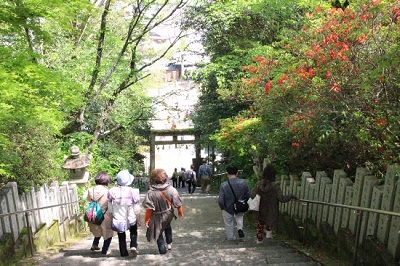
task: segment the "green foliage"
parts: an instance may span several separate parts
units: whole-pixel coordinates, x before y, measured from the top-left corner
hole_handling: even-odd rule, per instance
[[[308,169],[316,170],[320,169],[331,170],[342,168],[353,174],[357,166],[367,166],[380,171],[385,164],[399,161],[393,155],[398,153],[397,138],[392,138],[400,128],[397,122],[399,97],[398,90],[398,72],[394,66],[398,63],[398,33],[394,29],[398,26],[393,11],[398,10],[398,4],[381,4],[377,1],[363,4],[360,8],[342,10],[330,9],[323,12],[322,8],[317,8],[315,12],[309,14],[310,21],[294,39],[288,39],[279,46],[285,50],[279,54],[265,53],[254,59],[253,63],[245,67],[249,71],[250,77],[245,83],[245,92],[254,102],[253,107],[257,117],[261,117],[266,125],[264,130],[279,130],[278,138],[268,138],[268,143],[275,142],[274,148],[267,153],[280,162],[279,155],[287,160],[286,166],[292,173]],[[277,124],[269,124],[271,112]],[[373,23],[378,17],[382,24]]]
[[[65,116],[65,111],[75,108],[80,101],[77,94],[73,92],[77,85],[67,81],[58,73],[36,64],[31,61],[29,52],[16,52],[7,47],[0,46],[0,91],[2,95],[0,102],[0,131],[1,135],[0,142],[0,158],[2,162],[1,168],[0,182],[15,181],[21,184],[20,189],[27,189],[30,185],[42,184],[49,180],[53,175],[61,176],[58,171],[59,167],[55,159],[59,151],[55,137],[64,125],[63,120]]]
[[[399,122],[398,57],[398,39],[399,4],[395,1],[351,1],[345,8],[343,0],[339,9],[332,9],[331,1],[296,1],[297,5],[289,5],[281,1],[246,2],[224,3],[227,8],[214,4],[204,9],[207,15],[201,22],[208,22],[205,33],[206,47],[211,56],[211,63],[203,68],[200,77],[203,88],[200,108],[209,112],[200,112],[194,121],[198,128],[208,128],[207,115],[214,125],[206,131],[226,157],[252,157],[255,163],[266,157],[286,172],[297,173],[305,171],[344,169],[351,175],[359,165],[381,170],[386,164],[398,162],[399,147],[398,142]],[[253,33],[248,24],[263,33],[267,32],[273,36],[257,39],[257,34],[241,35],[241,32]],[[226,106],[239,103],[247,103],[236,109],[230,109]],[[223,110],[228,112],[217,111],[217,101],[224,104]],[[238,67],[241,62],[247,62],[242,68]],[[217,119],[222,123],[216,126]],[[221,22],[215,21],[222,17]],[[274,9],[279,5],[279,11]]]
[[[70,147],[75,144],[84,152],[93,153],[92,165],[94,169],[93,174],[103,168],[113,173],[119,168],[140,169],[139,163],[141,158],[137,155],[138,145],[148,130],[147,121],[151,115],[151,102],[143,91],[147,83],[140,82],[133,86],[119,86],[125,80],[130,82],[143,76],[134,74],[132,80],[125,78],[135,70],[132,58],[139,66],[146,53],[130,54],[133,48],[117,60],[118,48],[122,46],[129,24],[121,9],[112,10],[109,15],[105,31],[103,64],[99,65],[97,69],[102,76],[101,81],[94,81],[95,86],[103,82],[104,90],[90,91],[89,85],[96,66],[95,62],[98,51],[99,24],[104,7],[97,7],[90,2],[53,0],[47,1],[28,0],[28,1],[8,1],[0,3],[0,91],[3,95],[0,101],[0,182],[17,181],[20,189],[24,190],[33,185],[37,186],[52,180],[56,177],[61,181],[66,179],[68,175],[67,171],[62,171],[63,157],[69,154]],[[98,136],[106,138],[101,144],[109,141],[107,149],[113,154],[99,152],[95,144],[91,150],[96,130],[101,126],[99,122],[106,122]],[[146,31],[140,36],[143,24],[138,22],[134,32],[144,40]],[[110,68],[118,74],[105,78],[106,74],[111,73]],[[116,102],[119,106],[112,108],[112,102]]]
[[[201,85],[202,94],[192,119],[195,125],[202,133],[202,143],[209,142],[207,139],[211,136],[211,141],[217,142],[218,150],[231,159],[236,156],[250,160],[265,155],[265,136],[258,130],[264,127],[260,124],[251,129],[251,133],[246,131],[246,127],[235,135],[234,128],[244,126],[239,122],[233,122],[239,119],[243,120],[254,115],[254,110],[248,110],[254,99],[243,93],[242,79],[248,78],[249,74],[243,67],[257,55],[266,51],[274,52],[271,44],[299,29],[304,10],[307,10],[306,6],[300,7],[291,1],[250,1],[229,2],[216,2],[197,9],[193,16],[188,20],[195,29],[204,30],[205,37],[203,45],[210,56],[210,63],[201,68],[198,75],[198,81]],[[228,140],[224,136],[227,132],[235,136]],[[223,126],[229,124],[227,128]]]

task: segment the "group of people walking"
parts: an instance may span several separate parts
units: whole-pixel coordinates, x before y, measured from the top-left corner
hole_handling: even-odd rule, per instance
[[[120,171],[116,177],[118,185],[110,189],[106,188],[110,182],[110,176],[105,172],[100,172],[95,178],[96,186],[88,190],[87,201],[98,201],[104,213],[104,221],[99,225],[89,224],[90,231],[94,234],[94,238],[91,249],[93,251],[100,250],[99,243],[101,237],[105,238],[101,250],[101,254],[109,254],[109,248],[113,236],[118,235],[120,256],[129,256],[126,238],[126,231],[130,232],[130,241],[129,250],[133,256],[137,256],[138,252],[137,237],[138,228],[141,224],[140,210],[142,206],[145,210],[144,223],[146,227],[146,237],[149,242],[155,240],[160,254],[166,254],[167,250],[171,250],[173,240],[171,222],[176,217],[175,208],[181,218],[183,215],[183,201],[176,188],[168,183],[168,175],[164,169],[155,169],[151,172],[149,188],[142,203],[140,203],[139,189],[130,187],[134,177],[126,170]],[[265,167],[261,178],[251,191],[247,181],[238,177],[238,167],[229,164],[226,168],[228,180],[221,183],[218,199],[218,204],[221,209],[227,240],[236,240],[235,223],[239,240],[244,238],[243,221],[244,212],[238,212],[235,206],[238,200],[247,200],[259,195],[259,210],[251,212],[257,222],[257,227],[256,231],[257,243],[263,243],[264,229],[266,229],[266,238],[272,238],[272,230],[276,228],[279,211],[278,207],[280,202],[283,203],[297,199],[293,194],[283,195],[279,185],[276,181],[276,170],[271,164]],[[189,193],[193,193],[196,188],[196,174],[192,167],[188,171],[194,181],[187,183]],[[199,172],[200,177],[211,175],[207,170],[200,167]],[[207,191],[209,185],[207,178],[201,188]]]
[[[198,178],[200,178],[201,186],[201,191],[204,193],[209,193],[211,185],[212,171],[210,166],[208,165],[206,160],[203,160],[203,162],[200,166],[197,175],[194,169],[194,165],[191,165],[187,171],[184,167],[181,167],[181,171],[180,169],[179,173],[176,167],[171,177],[173,187],[178,188],[185,188],[185,182],[188,188],[188,193],[191,194],[195,192],[197,184]]]
[[[264,234],[264,229],[266,229],[266,238],[272,238],[272,229],[276,230],[279,212],[279,203],[284,203],[298,199],[293,194],[283,195],[279,183],[276,182],[276,171],[273,165],[269,164],[263,170],[262,177],[257,182],[251,191],[246,181],[237,177],[238,171],[237,167],[229,165],[226,169],[228,180],[221,184],[218,200],[219,207],[222,211],[222,215],[226,232],[227,240],[237,240],[234,228],[235,222],[239,239],[244,238],[243,223],[243,212],[235,212],[234,205],[237,200],[241,200],[246,201],[250,198],[255,198],[258,194],[260,198],[258,211],[250,211],[257,222],[256,236],[258,245],[263,242]]]
[[[101,250],[101,254],[110,254],[110,244],[113,236],[118,235],[118,239],[120,255],[124,257],[129,255],[126,238],[126,231],[130,232],[130,241],[129,250],[133,256],[137,256],[138,252],[137,238],[138,236],[138,227],[141,226],[141,219],[140,215],[141,207],[145,208],[145,216],[144,220],[147,230],[146,237],[149,242],[155,239],[160,254],[166,254],[172,247],[172,230],[171,223],[174,217],[176,219],[175,210],[176,208],[179,216],[183,218],[183,212],[182,199],[176,189],[168,184],[168,176],[164,169],[155,169],[151,172],[149,189],[141,205],[139,190],[131,187],[130,186],[134,179],[128,170],[122,170],[116,175],[117,186],[110,189],[107,188],[111,179],[107,172],[101,172],[95,176],[95,180],[96,186],[88,190],[87,201],[98,201],[104,213],[104,219],[100,226],[89,222],[89,228],[94,237],[91,249],[93,251],[100,250],[99,243],[102,236],[104,240]]]

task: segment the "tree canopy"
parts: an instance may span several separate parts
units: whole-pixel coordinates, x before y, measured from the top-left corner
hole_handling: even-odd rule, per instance
[[[22,191],[33,185],[40,185],[56,177],[60,180],[67,179],[67,173],[60,170],[64,155],[68,155],[70,146],[76,145],[93,156],[92,173],[106,169],[111,175],[122,168],[142,170],[141,144],[146,141],[155,109],[160,100],[149,97],[146,90],[161,87],[163,76],[157,71],[162,58],[169,56],[188,30],[202,33],[204,49],[210,61],[202,65],[193,77],[200,86],[201,95],[191,116],[196,129],[202,132],[201,145],[210,145],[251,175],[252,165],[266,158],[292,173],[308,170],[328,170],[341,168],[353,173],[359,165],[381,170],[387,164],[399,162],[399,34],[400,4],[397,0],[343,1],[267,0],[213,1],[187,2],[182,0],[172,1],[110,1],[11,0],[0,3],[0,149],[0,182],[17,181]],[[151,41],[157,36],[165,41]],[[159,36],[160,31],[169,36]]]
[[[186,1],[138,1],[134,3],[127,1],[66,1],[53,0],[47,1],[27,0],[25,1],[7,1],[0,4],[0,41],[1,60],[0,64],[1,76],[0,89],[4,96],[0,101],[1,114],[0,147],[0,181],[18,180],[21,189],[34,185],[41,185],[56,176],[62,180],[68,174],[60,171],[64,155],[68,155],[70,146],[77,145],[84,152],[90,152],[93,157],[92,172],[107,170],[112,174],[123,168],[141,170],[139,145],[148,137],[149,121],[153,116],[154,102],[146,93],[147,88],[159,85],[162,77],[151,68],[171,51],[174,46],[184,35],[180,29],[178,15],[185,6]],[[175,25],[175,34],[167,37],[166,42],[156,45],[151,40],[151,36],[157,28]]]
[[[224,28],[210,24],[211,30],[206,30],[204,39],[213,58],[203,71],[218,69],[220,74],[215,76],[217,85],[212,93],[218,92],[215,102],[229,99],[231,104],[246,103],[247,107],[229,114],[200,112],[209,104],[204,100],[197,116],[202,117],[211,116],[210,120],[219,120],[220,124],[214,127],[214,134],[210,134],[220,151],[241,158],[252,157],[254,162],[262,162],[262,158],[268,158],[287,172],[298,173],[304,170],[332,170],[340,168],[353,174],[359,165],[382,170],[387,164],[398,162],[399,146],[398,132],[399,100],[398,76],[399,1],[334,2],[323,5],[298,1],[295,5],[280,1],[247,2],[242,8],[239,3],[233,8],[242,20],[256,6],[265,5],[274,11],[274,4],[280,7],[275,11],[267,14],[254,9],[264,19],[250,20],[248,24],[240,20],[240,26],[249,28],[233,32],[235,27],[230,28],[234,23],[224,23]],[[238,33],[254,33],[255,24],[262,36],[268,32],[268,37],[244,34],[235,40]],[[203,93],[207,93],[209,81],[203,78]],[[234,20],[225,11],[223,18],[230,22]],[[268,31],[270,25],[281,25],[276,30]],[[215,40],[220,40],[216,32],[223,36],[223,45]],[[246,18],[255,18],[253,13]]]

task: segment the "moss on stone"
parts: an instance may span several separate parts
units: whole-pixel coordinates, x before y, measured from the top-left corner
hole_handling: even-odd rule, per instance
[[[377,238],[372,236],[368,236],[363,243],[360,249],[358,259],[359,259],[358,263],[368,266],[381,265],[397,265],[394,259],[389,253],[383,244]]]

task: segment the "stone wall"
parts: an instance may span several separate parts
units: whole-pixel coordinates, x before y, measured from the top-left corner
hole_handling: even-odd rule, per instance
[[[361,212],[352,209],[313,203],[306,204],[299,202],[291,202],[284,204],[280,204],[280,211],[286,218],[281,220],[283,224],[289,218],[292,222],[286,222],[286,226],[296,220],[296,226],[304,230],[298,236],[303,241],[313,239],[321,246],[326,244],[333,245],[332,249],[339,255],[341,251],[346,252],[351,256],[357,255],[355,241],[358,231],[359,235],[358,252],[364,255],[368,255],[369,250],[363,250],[367,245],[370,250],[372,241],[383,256],[390,255],[394,261],[399,262],[400,254],[400,217],[386,214],[379,214],[367,211],[369,209],[386,211],[400,214],[400,165],[390,165],[387,169],[384,183],[380,182],[372,173],[363,168],[358,168],[354,178],[347,177],[346,173],[341,170],[334,171],[333,177],[328,177],[324,171],[318,172],[313,176],[308,172],[304,172],[301,177],[293,176],[281,176],[280,180],[282,190],[284,194],[294,193],[299,199],[351,206],[356,206],[368,209]],[[358,216],[362,217],[359,232],[357,228]],[[293,228],[284,228],[284,230],[293,231]],[[346,249],[346,240],[350,247]],[[345,238],[343,242],[339,240]]]

